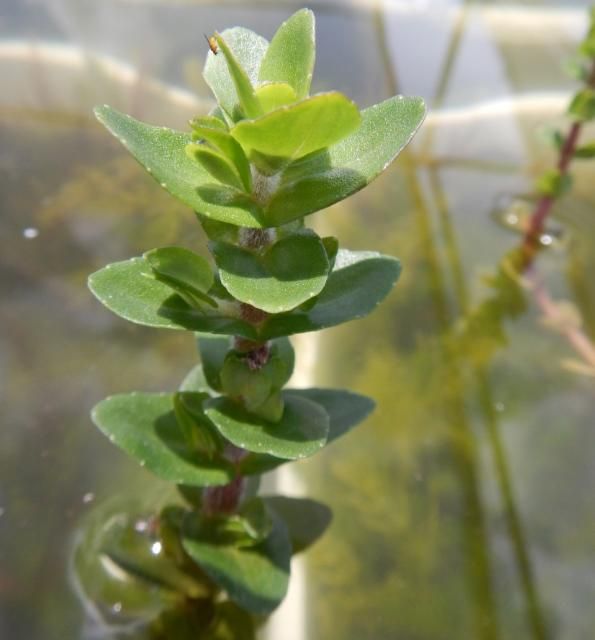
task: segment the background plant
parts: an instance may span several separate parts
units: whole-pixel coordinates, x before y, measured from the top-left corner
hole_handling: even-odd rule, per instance
[[[374,408],[371,399],[345,391],[326,389],[285,389],[294,368],[294,353],[288,336],[333,326],[368,314],[390,292],[400,273],[399,260],[375,253],[342,251],[336,237],[321,238],[304,224],[304,217],[358,191],[383,171],[410,139],[424,116],[422,100],[396,97],[361,112],[354,103],[338,91],[308,96],[314,63],[314,19],[311,11],[301,10],[282,25],[270,43],[250,31],[234,27],[212,37],[204,75],[219,104],[209,115],[193,119],[191,135],[141,123],[106,106],[96,109],[97,117],[171,194],[194,209],[208,239],[215,266],[199,255],[183,247],[163,247],[146,252],[142,257],[109,265],[91,276],[88,284],[97,298],[113,312],[137,324],[197,332],[201,364],[189,372],[176,393],[134,393],[109,397],[93,409],[93,421],[112,441],[153,473],[176,484],[187,504],[167,506],[149,518],[128,511],[110,519],[84,543],[113,568],[102,595],[113,598],[113,576],[119,572],[135,579],[136,595],[126,598],[116,593],[124,615],[135,616],[155,593],[171,608],[154,627],[156,634],[201,632],[205,638],[252,637],[252,619],[245,612],[261,616],[270,613],[286,595],[291,554],[308,547],[329,523],[330,511],[316,501],[257,495],[259,475],[287,462],[311,456],[361,421]],[[93,570],[81,560],[78,567],[83,587]]]

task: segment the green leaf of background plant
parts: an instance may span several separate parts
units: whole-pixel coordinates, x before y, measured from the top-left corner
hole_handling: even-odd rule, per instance
[[[253,150],[266,155],[291,159],[297,159],[338,142],[356,130],[360,124],[361,120],[358,108],[349,98],[338,92],[328,92],[319,94],[296,103],[282,107],[256,119],[240,121],[230,132],[246,151]]]
[[[574,97],[568,109],[569,113],[577,119],[581,121],[589,121],[595,119],[595,89],[588,87],[578,92]]]
[[[173,394],[163,393],[133,393],[110,396],[95,406],[91,414],[93,422],[111,441],[158,476],[171,482],[194,486],[210,486],[223,485],[231,481],[234,475],[233,467],[224,460],[213,462],[203,459],[190,449],[176,420],[173,410]]]
[[[584,159],[588,159],[595,158],[595,142],[591,142],[580,147],[576,150],[574,154],[575,158]]]
[[[302,9],[294,14],[282,24],[271,41],[262,61],[259,72],[259,81],[288,82],[294,89],[298,98],[303,98],[308,95],[312,78],[315,60],[315,18],[313,12],[307,9]]]
[[[323,407],[311,401],[289,392],[284,392],[285,409],[279,422],[272,423],[247,412],[228,398],[222,397],[213,399],[207,404],[206,413],[224,437],[237,446],[250,451],[269,454],[279,458],[296,459],[312,456],[326,444],[329,427],[329,417]]]
[[[327,445],[343,435],[365,419],[374,410],[375,402],[366,396],[344,390],[317,388],[307,389],[287,389],[291,394],[314,402],[323,407],[329,416],[329,429]],[[250,453],[240,464],[240,473],[245,475],[260,474],[271,470],[288,461],[264,454]]]
[[[326,282],[329,270],[329,263],[323,243],[313,231],[304,231],[297,234],[282,238],[260,255],[243,248],[224,243],[213,242],[210,246],[218,267],[222,284],[234,298],[270,313],[279,313],[290,310],[320,293]]]
[[[264,496],[263,500],[284,522],[288,530],[294,554],[303,551],[314,543],[318,538],[322,536],[332,520],[332,513],[329,507],[317,501],[305,498],[294,498],[282,496]]]
[[[400,274],[401,269],[399,260],[373,252],[353,252],[339,249],[333,271],[330,275],[324,288],[320,294],[314,307],[308,310],[296,309],[288,313],[270,317],[260,329],[261,339],[269,339],[274,337],[318,330],[362,317],[373,311],[392,289]]]
[[[258,80],[258,74],[262,59],[268,47],[268,41],[251,30],[239,27],[224,30],[220,34],[233,52],[236,59],[245,71],[250,82],[255,86]],[[233,122],[233,118],[239,104],[239,100],[235,84],[231,76],[225,59],[223,55],[208,52],[203,74],[206,82],[225,113],[229,122]]]
[[[106,106],[95,108],[95,113],[98,119],[131,153],[168,192],[204,216],[239,226],[262,227],[262,212],[259,206],[245,194],[234,190],[225,190],[213,188],[213,179],[207,171],[186,154],[185,148],[191,141],[191,135],[166,128],[145,124]]]
[[[361,112],[362,124],[354,133],[323,152],[298,160],[289,165],[282,175],[278,186],[265,209],[265,216],[268,226],[278,226],[319,210],[346,198],[364,187],[386,169],[411,139],[425,117],[425,106],[421,98],[408,98],[397,96]]]
[[[220,587],[225,590],[231,600],[247,610],[255,613],[266,614],[275,609],[284,597],[288,588],[291,545],[286,527],[279,517],[273,511],[273,528],[266,540],[256,546],[244,548],[238,548],[231,545],[218,545],[204,540],[197,536],[190,519],[183,533],[183,545],[185,550],[207,575]]]
[[[221,309],[200,311],[191,307],[168,286],[147,276],[151,269],[144,258],[134,258],[129,260],[112,264],[92,274],[89,278],[89,288],[98,300],[117,315],[134,323],[152,327],[194,331],[227,335],[239,335],[249,339],[254,339],[258,337],[255,329],[249,324],[231,315],[227,315]]]

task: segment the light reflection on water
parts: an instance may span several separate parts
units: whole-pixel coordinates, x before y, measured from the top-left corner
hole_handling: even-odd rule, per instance
[[[386,3],[391,13],[329,6],[319,16],[318,84],[343,90],[365,106],[395,92],[424,92],[437,109],[409,152],[373,187],[314,221],[352,248],[372,248],[401,256],[405,269],[402,281],[388,302],[369,319],[327,332],[318,357],[316,383],[349,386],[377,398],[380,408],[361,430],[302,467],[311,496],[327,500],[336,510],[335,526],[311,553],[307,574],[307,636],[310,640],[401,638],[590,638],[595,622],[591,604],[595,595],[595,512],[588,488],[593,486],[593,382],[560,331],[547,325],[536,301],[525,291],[527,309],[514,315],[484,283],[517,238],[490,215],[501,197],[527,194],[532,180],[553,158],[539,140],[538,127],[558,118],[570,83],[555,60],[570,50],[583,24],[579,12],[546,13],[548,29],[533,29],[529,47],[504,24],[496,8],[459,10],[463,3],[444,2],[445,20],[423,13],[423,3]],[[0,637],[29,640],[79,637],[83,616],[65,578],[72,531],[86,512],[113,494],[167,496],[167,488],[115,451],[91,426],[87,414],[94,402],[115,390],[173,388],[195,361],[192,342],[187,336],[132,327],[98,307],[84,287],[85,276],[105,262],[138,254],[151,246],[178,240],[205,249],[188,211],[159,190],[88,115],[93,103],[108,101],[149,120],[179,127],[197,108],[190,95],[208,98],[199,75],[203,31],[237,22],[268,34],[290,11],[279,4],[213,6],[206,3],[80,3],[50,2],[17,6],[3,18],[14,54],[16,40],[35,44],[29,58],[0,57],[8,88],[0,102],[0,167],[4,183],[0,224],[4,337],[0,340],[3,426],[0,436]],[[592,212],[595,198],[587,164],[577,168],[576,192],[557,211],[566,239],[539,258],[538,270],[555,300],[572,305],[587,336],[595,337],[595,289],[588,276],[594,261]],[[490,309],[477,332],[465,334],[460,327],[483,306]],[[48,52],[74,52],[76,65],[46,65]],[[443,44],[419,52],[429,36]]]

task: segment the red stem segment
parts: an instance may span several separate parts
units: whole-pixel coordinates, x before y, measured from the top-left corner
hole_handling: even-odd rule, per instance
[[[522,243],[523,265],[524,269],[528,268],[532,262],[539,244],[539,239],[543,231],[545,221],[550,213],[557,197],[549,194],[540,198],[537,202],[530,219],[529,224]],[[575,153],[583,126],[583,122],[579,121],[572,124],[565,138],[560,150],[557,166],[558,171],[562,177],[566,176]],[[589,87],[595,87],[595,63],[585,84]]]

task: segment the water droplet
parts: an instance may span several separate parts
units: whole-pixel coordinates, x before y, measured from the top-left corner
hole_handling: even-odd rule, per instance
[[[27,239],[32,239],[37,238],[39,234],[39,230],[36,228],[32,227],[28,227],[23,230],[23,237]]]
[[[156,556],[160,554],[162,550],[162,546],[161,542],[157,541],[151,545],[151,553]]]
[[[116,602],[112,607],[113,612],[118,613],[120,613],[122,609],[122,605],[120,602]]]
[[[162,182],[161,185],[163,188],[167,188],[167,184],[164,182]]]
[[[540,243],[544,246],[549,246],[553,243],[554,239],[550,234],[542,234],[539,239]]]
[[[115,441],[115,437],[112,433],[109,437],[109,439],[112,443],[113,442]]]
[[[152,169],[150,167],[146,167],[146,170],[149,172],[147,173],[152,173]]]
[[[146,465],[146,461],[141,459],[139,463],[141,467],[144,467]]]
[[[494,404],[494,408],[497,412],[501,413],[504,411],[505,407],[505,405],[501,402],[497,402]]]
[[[121,138],[121,142],[126,145],[128,142],[125,138]]]
[[[134,528],[138,533],[142,533],[148,530],[148,524],[146,520],[139,520],[135,522]]]
[[[94,500],[95,496],[92,492],[89,492],[85,494],[84,495],[82,499],[82,500],[84,504],[88,504],[92,502]]]

